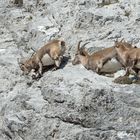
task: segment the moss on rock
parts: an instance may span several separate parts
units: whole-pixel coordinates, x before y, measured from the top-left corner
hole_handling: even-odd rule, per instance
[[[112,82],[120,84],[132,84],[133,83],[132,80],[133,79],[131,79],[127,76],[121,76],[117,78]]]

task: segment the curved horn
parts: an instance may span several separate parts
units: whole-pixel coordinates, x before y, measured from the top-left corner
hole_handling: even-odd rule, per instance
[[[78,43],[77,48],[77,50],[80,50],[80,45],[82,41],[81,39]]]
[[[89,55],[87,51],[85,50],[85,46],[89,43],[91,42],[88,42],[84,43],[81,47],[81,53],[82,53],[86,56],[88,56]]]
[[[80,48],[80,45],[82,41],[81,39],[78,43],[77,47],[77,51],[79,51],[85,55],[89,55],[88,54],[85,50],[84,48],[86,44],[87,45],[89,42],[84,43]]]
[[[124,38],[122,38],[120,42],[124,41]]]
[[[80,47],[83,48],[89,43],[91,42],[87,42],[85,43]]]
[[[88,55],[87,51],[85,50],[85,46],[89,43],[91,42],[88,42],[84,43],[81,47],[81,49],[80,49],[82,53],[86,56]]]

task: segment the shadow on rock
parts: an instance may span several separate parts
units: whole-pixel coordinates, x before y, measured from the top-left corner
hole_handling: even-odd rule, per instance
[[[62,64],[61,62],[60,69],[63,69],[67,64],[70,58],[70,56],[66,57],[67,56],[63,57]]]
[[[68,62],[70,58],[68,57],[64,57],[59,68],[59,69],[63,69],[66,65]],[[49,65],[51,66],[44,66],[43,69],[43,73],[47,72],[48,71],[53,69],[54,67],[54,65]]]

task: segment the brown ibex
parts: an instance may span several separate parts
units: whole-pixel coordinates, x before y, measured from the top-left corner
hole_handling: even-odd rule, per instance
[[[134,72],[132,73],[137,74],[140,69],[140,48],[137,48],[135,45],[133,48],[129,49],[123,44],[116,43],[115,46],[114,46],[117,52],[117,56],[119,61],[123,64],[126,69],[126,75],[129,75],[131,71],[132,72]]]
[[[42,75],[42,67],[45,66],[53,65],[57,68],[59,67],[62,59],[65,52],[66,48],[65,42],[60,40],[53,40],[51,41],[42,47],[38,50],[37,49],[36,53],[31,56],[31,58],[27,59],[29,60],[19,62],[21,70],[22,70],[24,74],[28,74],[33,70],[37,72],[41,75]]]
[[[73,66],[74,65],[81,63],[85,68],[90,69],[100,74],[103,73],[112,73],[116,72],[116,71],[121,69],[122,65],[117,61],[119,60],[116,60],[116,57],[117,53],[114,47],[115,46],[108,48],[106,48],[97,52],[96,52],[91,55],[88,54],[88,53],[83,46],[85,46],[85,44],[81,47],[80,48],[80,43],[83,41],[79,41],[76,54],[75,53],[75,57],[73,61],[72,62]],[[132,47],[129,43],[125,42],[122,42],[122,40],[119,42],[117,43],[122,43],[126,46],[128,47],[126,48],[130,48]]]

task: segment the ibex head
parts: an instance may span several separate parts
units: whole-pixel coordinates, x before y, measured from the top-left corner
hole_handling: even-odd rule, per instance
[[[124,40],[124,38],[120,41],[118,41],[118,39],[115,41],[114,46],[116,49],[119,48],[127,48],[125,49],[138,48],[135,46],[133,47],[132,43],[133,42],[129,43]]]
[[[86,56],[84,57],[88,56],[88,54],[85,50],[84,46],[90,42],[88,42],[82,45],[82,47],[80,47],[80,45],[82,41],[79,41],[78,44],[76,53],[73,61],[72,62],[73,65],[76,65],[81,63],[81,61],[80,56],[84,56],[82,57]]]
[[[32,69],[32,63],[31,59],[27,60],[26,60],[22,58],[20,61],[18,58],[18,62],[20,69],[24,72],[22,73],[26,75],[29,74]]]

